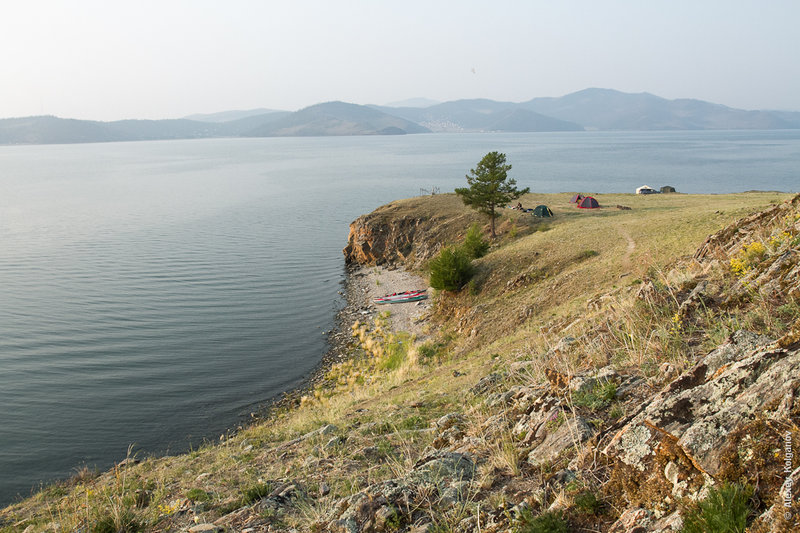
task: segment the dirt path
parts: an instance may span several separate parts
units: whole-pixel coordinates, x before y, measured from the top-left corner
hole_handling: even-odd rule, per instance
[[[626,229],[620,227],[619,230],[622,235],[627,241],[627,245],[624,257],[622,259],[621,264],[624,271],[629,271],[632,267],[632,255],[636,247],[636,243]]]

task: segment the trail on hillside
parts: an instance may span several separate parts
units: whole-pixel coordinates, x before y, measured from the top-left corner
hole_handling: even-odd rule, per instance
[[[632,255],[634,251],[636,246],[635,242],[629,233],[625,228],[621,227],[620,226],[619,230],[622,236],[626,239],[627,243],[625,254],[621,261],[622,266],[624,271],[629,271],[632,267]]]

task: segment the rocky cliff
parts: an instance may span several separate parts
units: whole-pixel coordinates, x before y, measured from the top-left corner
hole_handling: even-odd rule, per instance
[[[431,246],[418,243],[425,242],[424,235],[434,226],[435,222],[419,218],[405,216],[399,219],[387,219],[374,213],[360,217],[350,225],[347,247],[343,251],[347,264],[373,265],[394,264],[403,264],[410,262],[418,263],[432,256],[435,252]]]
[[[370,265],[400,265],[413,269],[419,269],[445,245],[458,241],[472,222],[486,222],[475,213],[464,208],[463,204],[453,193],[432,197],[415,198],[393,202],[355,220],[350,226],[348,243],[343,252],[347,264]]]

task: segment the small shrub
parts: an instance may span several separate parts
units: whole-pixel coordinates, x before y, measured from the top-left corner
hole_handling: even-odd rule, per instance
[[[796,300],[792,299],[792,300],[778,307],[776,311],[779,316],[780,317],[788,322],[793,322],[800,319],[800,303]]]
[[[426,342],[417,347],[418,359],[421,363],[426,364],[434,360],[440,356],[443,347],[440,343]]]
[[[143,530],[143,526],[136,518],[131,510],[115,510],[99,518],[90,529],[91,533],[136,533]]]
[[[480,290],[480,288],[478,284],[474,278],[467,283],[467,286],[468,292],[471,296],[475,296],[479,294]]]
[[[267,496],[272,492],[273,488],[272,484],[268,483],[259,483],[242,491],[242,503],[246,505],[262,499]]]
[[[545,512],[535,518],[526,521],[518,530],[519,533],[569,533],[568,525],[563,516],[560,512]]]
[[[433,288],[438,290],[453,291],[457,291],[463,287],[471,278],[474,274],[474,268],[469,257],[463,249],[451,246],[443,249],[429,264],[430,274],[430,283]]]
[[[685,513],[682,533],[744,533],[747,525],[747,519],[751,511],[749,501],[753,493],[752,489],[737,484],[731,485],[726,484],[719,488],[711,488],[707,497]]]
[[[381,457],[396,457],[396,453],[394,448],[388,439],[381,439],[377,442],[376,446],[378,453]]]
[[[596,250],[587,249],[579,253],[578,258],[579,260],[583,260],[591,258],[599,255],[599,252],[595,251]]]
[[[589,491],[584,491],[574,497],[574,503],[576,508],[581,514],[594,515],[598,513],[602,504],[593,492]]]
[[[610,380],[605,382],[598,382],[593,386],[591,390],[577,393],[573,397],[573,403],[576,405],[586,407],[593,410],[599,410],[608,407],[617,395],[617,387],[615,383]]]
[[[202,502],[210,500],[210,495],[205,491],[201,489],[194,488],[189,490],[186,494],[186,498],[194,502]]]
[[[617,403],[613,406],[609,412],[609,417],[616,420],[622,418],[625,414],[624,408]]]
[[[489,251],[489,242],[483,238],[479,225],[476,223],[469,227],[462,245],[463,249],[470,258],[474,259],[482,257]]]

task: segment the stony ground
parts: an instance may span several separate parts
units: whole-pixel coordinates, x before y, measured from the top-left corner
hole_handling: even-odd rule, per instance
[[[429,288],[426,280],[418,275],[401,269],[381,267],[356,267],[350,273],[348,302],[358,313],[368,317],[379,312],[389,312],[389,322],[392,330],[399,331],[405,331],[420,337],[424,336],[424,319],[429,314],[431,307],[431,300],[394,304],[375,305],[372,300],[383,295],[410,290],[428,289],[428,294],[432,296],[432,289]]]

